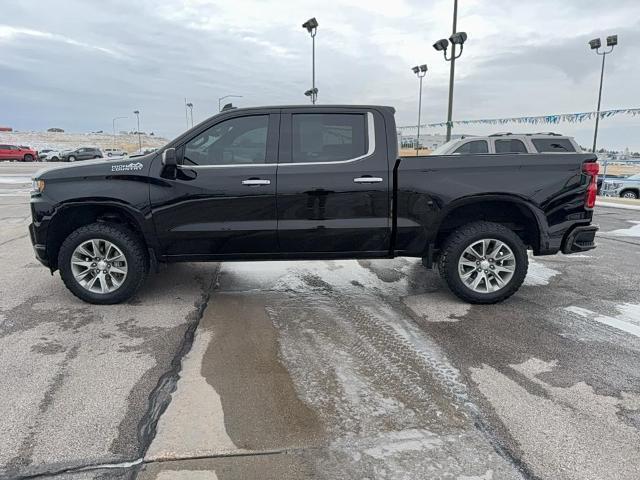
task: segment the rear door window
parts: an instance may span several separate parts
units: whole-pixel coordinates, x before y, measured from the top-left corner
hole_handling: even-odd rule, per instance
[[[503,139],[499,140],[495,140],[495,150],[497,154],[510,153],[527,153],[527,150],[524,144],[521,140],[513,139]]]
[[[471,141],[464,144],[457,148],[452,154],[479,154],[488,153],[488,145],[487,141],[483,140],[477,140],[475,141]]]
[[[532,142],[539,153],[550,152],[575,152],[575,148],[571,142],[567,139],[563,138],[558,139],[550,138],[540,138],[536,139],[532,139]]]
[[[367,152],[367,137],[366,114],[313,114],[301,113],[292,115],[292,162],[297,163],[307,163],[345,161],[364,156]]]

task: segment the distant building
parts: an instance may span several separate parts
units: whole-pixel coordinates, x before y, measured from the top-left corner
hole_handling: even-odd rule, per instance
[[[11,127],[4,127],[0,126],[0,131],[5,132],[12,132],[13,130],[13,128]]]
[[[47,132],[60,133],[64,133],[64,129],[55,127],[53,127],[48,129],[47,128]]]

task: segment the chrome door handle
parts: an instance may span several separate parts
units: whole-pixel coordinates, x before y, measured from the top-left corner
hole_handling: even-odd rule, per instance
[[[361,177],[357,177],[353,179],[354,183],[364,183],[362,184],[371,183],[379,183],[383,181],[383,178],[379,177],[376,177],[365,176]]]
[[[271,181],[267,179],[247,179],[242,181],[242,185],[255,186],[270,185]]]

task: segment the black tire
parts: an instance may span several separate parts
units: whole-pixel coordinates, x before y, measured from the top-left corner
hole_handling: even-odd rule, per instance
[[[638,199],[638,195],[635,191],[631,190],[625,190],[621,192],[620,195],[621,198]]]
[[[67,161],[71,162],[75,162],[76,161],[76,157],[72,155],[68,157]]]
[[[58,162],[59,160],[59,158],[55,156],[53,157],[47,161],[54,162]]]
[[[143,284],[149,269],[149,258],[143,241],[132,231],[118,224],[98,222],[78,228],[67,237],[60,248],[58,256],[58,266],[62,279],[69,290],[77,297],[86,302],[96,304],[114,304],[123,302],[132,297]],[[105,239],[114,244],[121,250],[127,261],[127,275],[121,286],[115,291],[108,293],[94,293],[86,289],[75,280],[71,267],[71,257],[77,246],[86,241],[95,238]]]
[[[24,161],[27,162],[32,162],[34,159],[33,155],[29,154],[25,154],[27,155],[24,155]]]
[[[528,268],[528,257],[526,248],[521,239],[511,230],[500,224],[484,221],[477,221],[463,226],[451,233],[444,243],[438,262],[438,267],[440,275],[454,294],[463,300],[475,304],[491,304],[503,301],[515,293],[520,287],[526,276]],[[465,249],[474,243],[483,239],[495,239],[504,242],[513,252],[515,259],[515,271],[507,284],[498,291],[486,293],[474,291],[463,282],[458,272],[458,263]]]
[[[103,157],[98,156],[94,156],[93,159],[98,159]]]

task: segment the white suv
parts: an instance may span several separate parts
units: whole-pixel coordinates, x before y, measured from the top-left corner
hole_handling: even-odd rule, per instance
[[[433,151],[432,155],[480,154],[547,153],[574,153],[583,151],[574,139],[570,137],[549,132],[547,133],[517,134],[507,133],[499,133],[487,136],[471,136],[449,141]]]
[[[120,149],[110,148],[104,148],[106,149],[102,149],[103,154],[108,157],[115,157],[126,156],[127,154],[128,153]]]

